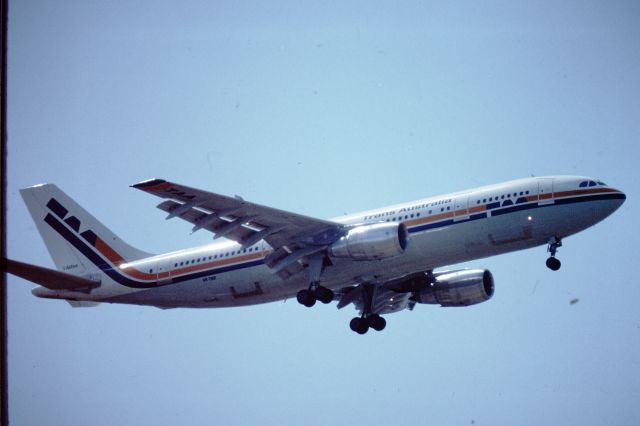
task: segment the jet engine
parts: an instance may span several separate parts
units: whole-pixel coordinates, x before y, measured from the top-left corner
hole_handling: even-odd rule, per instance
[[[443,273],[435,276],[435,282],[426,285],[414,292],[414,300],[419,303],[432,304],[439,304],[444,307],[461,306],[467,306],[483,302],[488,300],[493,296],[494,290],[494,281],[490,270],[474,269],[472,270],[462,270]]]
[[[348,231],[348,233],[330,246],[329,251],[330,256],[338,258],[350,258],[356,260],[377,260],[396,256],[401,254],[405,251],[408,241],[408,233],[405,225],[401,223],[391,222],[383,222],[354,227]]]

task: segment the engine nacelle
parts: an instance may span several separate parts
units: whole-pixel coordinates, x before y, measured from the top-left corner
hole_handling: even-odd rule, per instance
[[[396,256],[402,254],[407,247],[408,239],[408,233],[405,225],[401,223],[391,222],[384,222],[358,226],[348,231],[347,235],[343,236],[329,247],[329,254],[334,257],[341,258],[350,258],[356,260],[377,260]]]
[[[490,270],[474,269],[472,270],[462,270],[444,273],[435,277],[435,282],[414,293],[414,298],[418,303],[435,304],[439,304],[444,307],[461,306],[467,306],[483,302],[488,300],[493,296],[494,290],[494,281]]]

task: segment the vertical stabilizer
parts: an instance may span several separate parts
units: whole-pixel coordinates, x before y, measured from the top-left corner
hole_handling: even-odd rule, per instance
[[[124,262],[131,261],[147,257],[152,255],[135,248],[126,243],[74,201],[55,185],[51,184],[44,184],[22,189],[20,192],[55,264],[59,270],[76,275],[86,275],[108,264],[116,266]]]

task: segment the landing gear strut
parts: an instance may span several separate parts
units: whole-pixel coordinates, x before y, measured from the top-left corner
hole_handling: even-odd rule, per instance
[[[297,294],[297,299],[299,303],[305,306],[310,307],[314,306],[317,300],[328,305],[334,298],[334,292],[326,287],[320,286],[319,282],[323,267],[324,259],[324,254],[315,254],[309,258],[309,277],[310,283],[308,289],[299,291]]]
[[[546,266],[553,271],[557,271],[561,266],[560,260],[555,257],[558,248],[562,246],[561,238],[557,237],[552,237],[549,241],[547,250],[550,254],[550,257],[546,261]]]
[[[373,285],[364,283],[359,286],[359,294],[362,304],[362,316],[353,318],[350,322],[350,326],[351,330],[361,335],[367,333],[368,329],[371,328],[377,331],[382,331],[386,326],[386,320],[377,313],[372,313],[372,304],[376,289]]]

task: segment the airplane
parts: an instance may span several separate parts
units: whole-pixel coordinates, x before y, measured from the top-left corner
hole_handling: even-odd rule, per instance
[[[494,295],[494,281],[491,271],[484,269],[435,270],[459,263],[544,245],[549,253],[546,266],[556,272],[562,264],[556,255],[565,238],[598,223],[619,208],[626,199],[625,194],[595,178],[576,176],[551,176],[526,178],[414,201],[326,220],[306,216],[246,201],[238,196],[230,197],[159,179],[148,180],[130,186],[164,200],[156,207],[168,214],[167,219],[179,218],[192,224],[192,233],[202,229],[211,232],[215,241],[208,245],[155,255],[134,248],[114,234],[55,185],[44,184],[22,189],[21,195],[58,270],[5,259],[3,270],[38,284],[31,292],[37,297],[66,300],[74,307],[111,303],[149,305],[165,309],[182,307],[201,308],[232,307],[280,301],[295,297],[300,304],[311,307],[318,301],[324,304],[336,301],[339,309],[353,303],[359,314],[350,321],[350,328],[359,334],[386,328],[385,315],[406,309],[413,310],[417,304],[433,304],[449,307],[469,306],[489,300]]]

